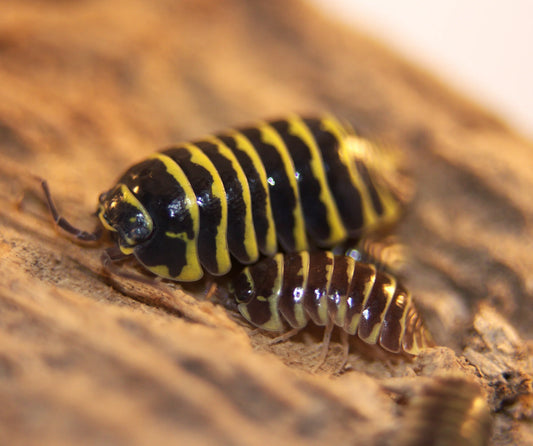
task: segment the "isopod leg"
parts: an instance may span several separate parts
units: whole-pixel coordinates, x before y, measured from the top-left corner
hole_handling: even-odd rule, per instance
[[[349,346],[349,333],[343,330],[341,330],[341,341],[343,349],[343,352],[342,359],[338,367],[335,371],[335,375],[343,371],[348,360]]]
[[[275,344],[284,342],[291,338],[300,332],[302,328],[297,327],[292,329],[287,332],[272,339],[268,342],[268,345],[273,345]]]
[[[321,346],[321,351],[319,359],[311,371],[315,374],[324,363],[326,359],[329,348],[331,336],[332,331],[334,327],[334,324],[332,320],[329,320],[325,328],[323,339]]]
[[[101,261],[104,268],[108,273],[125,279],[137,281],[137,282],[150,285],[154,285],[159,282],[159,278],[155,277],[146,277],[142,275],[125,271],[115,263],[130,257],[124,254],[116,247],[111,247],[104,250],[101,256]]]

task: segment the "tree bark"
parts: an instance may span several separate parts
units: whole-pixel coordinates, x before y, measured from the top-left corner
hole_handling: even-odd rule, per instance
[[[464,98],[433,77],[367,37],[326,18],[301,1],[199,0],[192,2],[126,0],[63,2],[6,0],[0,19],[0,433],[0,444],[20,445],[267,444],[393,444],[397,434],[409,428],[404,416],[414,395],[436,376],[453,373],[481,384],[493,421],[492,445],[533,442],[532,413],[533,256],[532,143],[517,135],[497,117]],[[349,357],[350,370],[337,377],[331,375],[342,353],[336,341],[320,374],[310,374],[317,358],[320,335],[311,329],[280,345],[267,345],[270,338],[233,319],[219,304],[181,290],[179,284],[141,284],[105,274],[100,262],[101,249],[73,243],[53,226],[35,175],[47,179],[61,212],[78,227],[94,228],[96,200],[130,164],[165,146],[232,126],[295,112],[316,114],[327,110],[344,119],[362,133],[397,146],[407,158],[417,191],[395,233],[410,252],[404,279],[439,346],[415,358],[379,358],[354,346]]]

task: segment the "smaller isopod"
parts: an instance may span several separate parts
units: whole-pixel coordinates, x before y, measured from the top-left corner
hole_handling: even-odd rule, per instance
[[[324,344],[328,343],[332,328],[339,326],[346,347],[349,335],[355,335],[367,344],[376,344],[389,352],[416,355],[424,348],[435,345],[414,305],[411,295],[392,275],[378,269],[375,265],[356,261],[352,257],[335,255],[329,251],[303,252],[298,253],[278,254],[243,269],[232,281],[232,291],[239,311],[248,322],[264,330],[276,332],[296,332],[306,326],[310,320],[318,326],[325,326]]]

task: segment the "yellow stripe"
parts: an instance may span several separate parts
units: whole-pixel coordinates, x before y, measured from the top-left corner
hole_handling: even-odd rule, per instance
[[[231,162],[232,167],[236,174],[239,183],[242,189],[242,195],[245,206],[245,211],[244,222],[245,226],[244,241],[244,245],[246,253],[249,258],[250,263],[257,261],[259,254],[255,231],[253,223],[251,196],[247,178],[242,168],[233,152],[219,139],[215,137],[207,137],[205,140],[217,146],[218,152]]]
[[[382,223],[393,222],[398,219],[401,209],[400,204],[396,198],[393,195],[388,188],[382,186],[375,181],[374,184],[379,196],[382,206],[384,210],[384,214],[381,218]]]
[[[144,265],[146,268],[154,274],[161,277],[173,280],[181,280],[181,279],[171,276],[168,268],[166,265],[162,265],[150,266]]]
[[[155,274],[168,278],[180,281],[192,281],[199,280],[204,274],[199,262],[197,250],[197,243],[199,228],[199,210],[195,194],[186,176],[181,168],[169,157],[160,153],[156,153],[149,158],[153,159],[157,159],[164,164],[168,172],[179,184],[184,191],[186,198],[184,202],[193,222],[193,238],[189,238],[185,232],[180,236],[185,242],[186,251],[185,249],[186,263],[181,272],[177,277],[170,276],[167,265],[151,266],[144,266]]]
[[[281,321],[279,309],[279,299],[284,271],[283,254],[279,253],[274,258],[277,265],[278,272],[276,278],[273,289],[273,293],[268,297],[269,307],[271,318],[268,322],[262,325],[261,328],[271,331],[280,331],[284,329],[283,321]]]
[[[375,282],[376,274],[376,267],[371,264],[367,265],[372,268],[374,272],[371,279],[367,283],[364,290],[364,298],[361,307],[363,310],[370,295]],[[360,313],[353,316],[346,330],[349,333],[353,335],[356,333],[360,319],[361,315]],[[354,274],[357,274],[357,267],[354,272]]]
[[[254,284],[253,280],[251,276],[249,267],[245,267],[240,273],[239,276],[244,276],[246,277],[246,281],[249,289],[254,289]],[[246,309],[246,312],[245,310],[246,315],[241,311],[243,315],[249,322],[253,323],[250,318],[249,314]],[[235,298],[237,302],[237,303],[241,304],[243,303],[240,299],[239,301],[239,296],[236,295]],[[233,284],[229,286],[233,287]],[[245,305],[242,307],[245,308]]]
[[[216,231],[215,242],[216,240],[216,252],[212,254],[216,255],[217,270],[217,274],[226,274],[231,268],[231,261],[227,241],[227,232],[228,214],[226,194],[223,183],[216,168],[206,154],[200,148],[193,144],[189,143],[184,143],[183,147],[188,150],[191,156],[190,161],[195,164],[200,166],[207,170],[213,179],[211,186],[213,197],[218,198],[221,208],[221,219]]]
[[[421,347],[418,342],[419,332],[417,328],[418,323],[419,319],[417,319],[416,323],[413,327],[413,346],[409,352],[408,350],[408,353],[414,355],[418,355],[421,349]]]
[[[299,327],[303,328],[307,323],[308,320],[305,312],[304,303],[304,293],[307,287],[308,280],[309,276],[309,269],[310,257],[308,251],[303,251],[299,253],[302,265],[300,272],[299,270],[297,274],[301,274],[303,278],[302,283],[302,289],[301,298],[299,302],[294,302],[294,313],[295,319]]]
[[[353,163],[354,153],[361,149],[360,145],[362,139],[355,137],[356,139],[348,138],[346,132],[333,117],[326,117],[321,120],[323,130],[333,133],[339,144],[339,149],[338,153],[341,161],[348,169],[353,185],[360,192],[363,211],[363,225],[365,229],[375,225],[379,218],[372,205],[372,201],[368,190],[362,179],[359,175]]]
[[[263,324],[258,324],[251,320],[250,314],[247,309],[248,304],[244,303],[239,304],[238,308],[240,312],[248,321],[262,329],[269,331],[281,331],[284,329],[284,325],[281,319],[279,309],[279,298],[282,282],[284,265],[283,262],[283,254],[279,253],[273,259],[276,263],[277,269],[277,273],[271,296],[257,296],[254,298],[262,302],[268,302],[268,310],[270,314],[270,319]]]
[[[376,344],[378,340],[384,316],[386,313],[389,307],[396,288],[396,280],[390,275],[391,283],[386,286],[385,294],[387,297],[387,301],[384,309],[379,317],[379,322],[374,325],[370,334],[367,338],[360,338],[367,343],[372,344]]]
[[[337,309],[335,324],[340,327],[344,327],[345,320],[347,311],[347,296],[346,294],[343,296],[341,296],[341,299]],[[355,260],[347,255],[345,258],[347,262],[346,275],[349,284],[350,284],[354,273],[355,265]]]
[[[117,232],[115,228],[109,224],[105,218],[104,217],[105,210],[104,206],[100,204],[99,207],[98,212],[98,216],[101,222],[105,229],[112,232]]]
[[[422,329],[420,316],[417,312],[418,320],[417,318],[417,323],[415,324],[414,335],[414,344],[415,348],[413,349],[412,354],[418,355],[420,351],[423,347],[419,341],[421,336],[421,329]]]
[[[347,146],[352,153],[354,158],[360,159],[366,166],[373,181],[374,187],[379,197],[382,206],[384,210],[384,215],[378,216],[374,213],[380,224],[390,221],[394,221],[398,216],[400,209],[398,201],[394,198],[389,189],[378,181],[376,168],[381,168],[384,172],[392,170],[391,161],[385,159],[386,155],[381,148],[374,143],[364,138],[354,135],[350,135],[346,141]],[[387,166],[379,166],[380,163],[383,164],[387,162]],[[370,225],[377,223],[373,222]]]
[[[403,347],[403,340],[405,331],[406,323],[406,319],[408,311],[409,306],[412,305],[412,299],[410,293],[406,292],[408,293],[403,293],[401,294],[405,300],[404,309],[403,313],[398,322],[399,322],[400,326],[399,343],[401,350]]]
[[[263,164],[255,149],[246,136],[236,131],[231,131],[226,134],[235,140],[237,148],[247,154],[251,161],[260,178],[261,184],[266,193],[265,204],[265,214],[268,226],[267,230],[264,250],[263,254],[269,256],[277,252],[277,241],[275,223],[273,218],[269,190],[267,180],[267,175]]]
[[[326,286],[324,289],[324,293],[319,302],[317,311],[319,319],[326,325],[327,325],[329,321],[328,306],[328,298],[334,264],[334,260],[333,253],[329,251],[324,252],[324,255],[332,262],[326,265]]]
[[[412,336],[413,336],[412,341],[412,345],[410,349],[408,346],[404,346],[403,342],[405,342],[405,335],[402,341],[402,348],[404,352],[411,354],[416,354],[416,346],[414,338],[414,324],[413,326],[412,321],[416,316],[416,310],[413,305],[410,305],[407,310],[407,313],[405,318],[406,334]]]
[[[119,248],[121,252],[125,255],[130,255],[134,253],[134,251],[135,247],[126,247],[119,244]]]
[[[318,182],[320,186],[320,193],[318,199],[322,202],[326,209],[326,216],[330,230],[329,238],[323,241],[325,246],[333,246],[345,240],[347,236],[347,232],[344,226],[335,201],[328,184],[321,153],[315,140],[311,132],[302,119],[296,115],[287,120],[289,124],[289,132],[302,140],[309,149],[311,156],[310,166],[314,177]]]
[[[281,137],[274,128],[267,123],[260,123],[257,127],[261,134],[262,140],[265,143],[271,145],[276,149],[280,156],[284,165],[285,173],[288,179],[295,198],[295,205],[293,209],[293,217],[294,221],[293,236],[295,243],[294,251],[300,251],[308,249],[308,245],[306,236],[306,232],[297,183],[296,178],[294,164],[284,143]]]

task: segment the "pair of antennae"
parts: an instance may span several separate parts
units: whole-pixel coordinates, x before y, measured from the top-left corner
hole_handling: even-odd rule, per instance
[[[188,313],[188,308],[177,301],[172,293],[165,287],[161,285],[159,278],[149,277],[145,277],[141,275],[120,269],[116,263],[129,257],[129,255],[123,254],[117,246],[113,246],[104,250],[101,256],[101,261],[105,271],[112,276],[117,276],[125,279],[157,287],[166,298],[159,297],[145,302],[154,306],[161,306],[167,310],[178,311],[187,317],[194,321],[203,321],[196,316]],[[78,240],[84,242],[94,243],[101,239],[103,232],[102,228],[98,227],[95,231],[91,232],[84,231],[75,227],[59,214],[51,195],[47,181],[41,178],[37,178],[40,182],[51,214],[56,225],[64,231]],[[173,305],[176,301],[178,305]]]
[[[50,212],[56,225],[67,233],[71,235],[78,240],[85,242],[96,242],[100,240],[103,232],[101,227],[97,227],[93,232],[88,232],[75,227],[64,218],[59,213],[52,198],[48,184],[46,180],[39,178]]]

